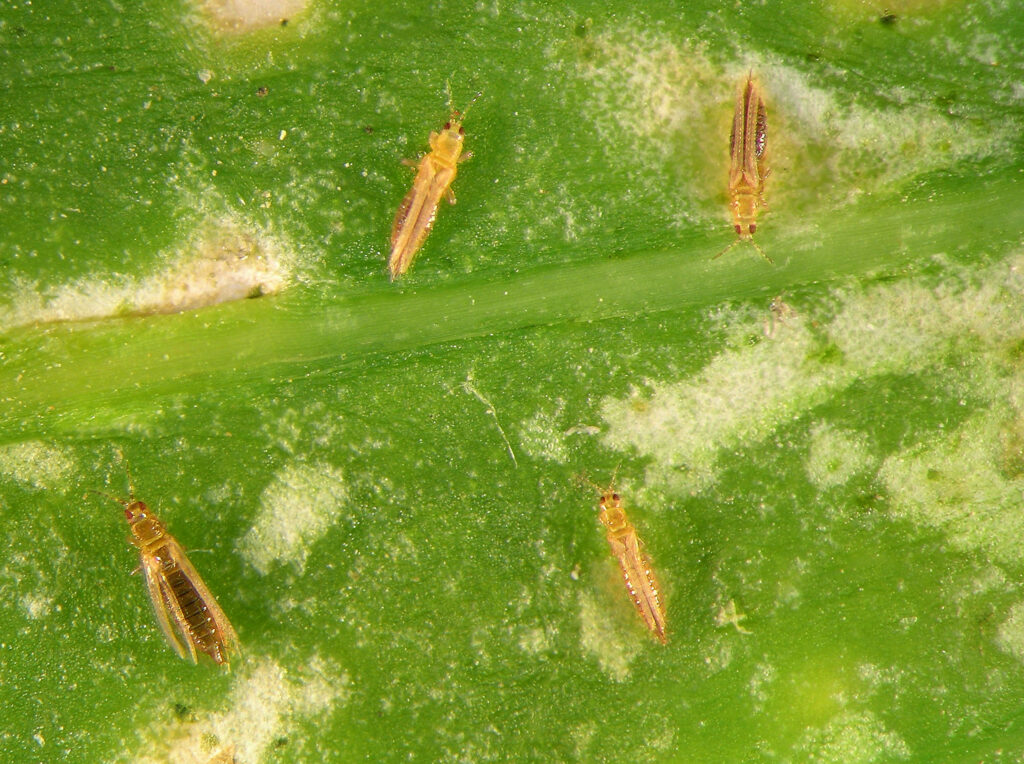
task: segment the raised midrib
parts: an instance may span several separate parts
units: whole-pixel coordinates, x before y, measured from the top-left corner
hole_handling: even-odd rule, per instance
[[[573,321],[590,321],[701,306],[877,272],[894,272],[942,253],[999,251],[1019,240],[1024,227],[1019,182],[1004,176],[989,176],[940,198],[901,201],[868,201],[818,220],[802,220],[800,233],[779,233],[776,220],[765,219],[762,243],[778,264],[772,267],[742,245],[714,262],[709,258],[723,242],[720,238],[683,241],[671,250],[647,251],[562,265],[549,265],[505,275],[482,284],[476,274],[460,282],[350,294],[300,287],[274,298],[251,300],[178,315],[125,318],[14,329],[0,346],[0,422],[7,440],[75,428],[84,423],[155,407],[169,397],[232,386],[240,389],[252,381],[294,378],[335,359],[339,370],[372,356],[387,356],[446,343]]]

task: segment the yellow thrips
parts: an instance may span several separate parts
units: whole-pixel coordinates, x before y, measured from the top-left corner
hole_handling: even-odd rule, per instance
[[[389,263],[390,279],[394,280],[406,273],[431,229],[442,197],[446,197],[453,205],[456,200],[451,188],[457,173],[457,165],[471,156],[470,152],[463,153],[464,132],[459,112],[453,111],[450,119],[439,133],[431,131],[429,142],[431,151],[419,160],[417,173],[412,187],[401,203],[393,223]]]
[[[140,566],[158,623],[165,637],[180,657],[197,662],[199,652],[209,656],[215,663],[229,667],[229,653],[237,649],[237,635],[213,596],[187,557],[183,548],[144,502],[136,500],[132,488],[129,500],[102,494],[122,505],[132,536],[128,539],[140,551]]]
[[[607,541],[620,566],[628,592],[640,616],[648,628],[663,644],[667,643],[666,628],[666,612],[662,593],[647,557],[641,549],[636,530],[626,515],[619,495],[610,488],[603,491],[600,498],[600,519],[606,530]]]
[[[765,165],[766,135],[766,109],[759,87],[749,73],[748,77],[736,103],[730,145],[729,195],[735,230],[739,238],[718,254],[716,258],[728,251],[742,241],[750,241],[757,250],[768,262],[773,262],[752,238],[756,230],[756,219],[760,209],[764,204],[762,196],[766,178],[769,172]]]

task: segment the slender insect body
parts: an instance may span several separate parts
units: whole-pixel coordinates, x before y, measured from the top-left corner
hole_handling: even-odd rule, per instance
[[[133,491],[130,500],[107,496],[122,505],[131,533],[130,541],[139,551],[141,569],[158,624],[165,637],[180,657],[197,662],[199,653],[207,654],[216,664],[228,666],[230,653],[237,648],[237,635],[210,591],[188,559],[182,546],[167,530],[165,525],[144,503],[135,499]]]
[[[736,105],[730,141],[731,164],[729,184],[735,229],[740,238],[748,238],[756,232],[756,218],[761,206],[766,173],[765,154],[767,131],[765,106],[759,90],[750,75]]]
[[[663,644],[667,643],[666,628],[666,610],[660,587],[651,567],[649,560],[640,547],[640,541],[635,529],[625,513],[620,496],[610,488],[602,493],[599,504],[600,508],[599,517],[606,530],[607,541],[620,566],[627,590],[640,616],[648,628]]]
[[[431,151],[419,161],[417,173],[412,187],[401,203],[392,227],[389,269],[392,281],[406,273],[432,227],[442,198],[446,198],[454,205],[455,199],[451,186],[457,174],[457,165],[470,157],[469,153],[463,153],[464,133],[458,112],[454,112],[440,133],[431,131],[429,142]]]
[[[739,238],[715,257],[720,256],[741,241],[750,241],[765,259],[772,262],[753,239],[757,227],[756,221],[760,208],[764,206],[763,195],[765,180],[769,171],[766,164],[767,130],[766,108],[757,84],[749,74],[745,85],[737,100],[730,140],[729,196],[734,228]]]

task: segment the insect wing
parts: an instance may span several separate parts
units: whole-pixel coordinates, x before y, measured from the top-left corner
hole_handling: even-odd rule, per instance
[[[731,190],[735,191],[739,186],[746,186],[752,189],[760,189],[763,178],[761,165],[766,145],[766,109],[758,88],[752,79],[748,79],[743,91],[737,99],[730,141],[730,154],[731,160],[729,184]]]
[[[741,140],[741,144],[733,148],[733,172],[739,169],[743,181],[752,188],[758,188],[760,183],[758,161],[764,149],[766,115],[763,102],[756,86],[749,78],[738,102],[734,122],[735,140]]]
[[[651,568],[650,563],[640,548],[639,539],[634,532],[623,539],[623,554],[618,558],[626,579],[637,610],[650,630],[654,632],[662,643],[666,643],[665,628],[665,609],[661,597],[660,588]]]
[[[174,542],[176,561],[180,571],[190,582],[198,594],[206,609],[207,614],[213,622],[223,648],[224,652],[237,650],[238,642],[237,635],[226,616],[196,570],[186,556],[180,545]]]
[[[392,229],[390,242],[393,248],[399,240],[403,229],[406,223],[409,219],[420,182],[420,173],[418,172],[416,178],[412,187],[403,199],[395,216]]]
[[[640,548],[640,540],[631,525],[626,532],[618,536],[609,535],[608,542],[612,553],[618,561],[628,592],[638,613],[650,631],[652,631],[663,644],[667,643],[666,630],[665,607],[661,595],[660,587],[651,569],[650,562]]]
[[[433,177],[433,164],[427,155],[422,160],[412,187],[403,200],[395,217],[391,238],[392,250],[389,261],[389,268],[392,278],[403,275],[411,265],[416,253],[429,231],[433,216],[436,211],[436,201],[431,208],[424,209],[428,203],[428,191]],[[425,226],[421,221],[426,214],[430,216]]]
[[[455,168],[438,167],[428,154],[422,161],[412,188],[403,200],[395,219],[392,234],[392,251],[389,263],[392,278],[403,275],[411,265],[418,251],[432,228],[440,201],[449,188],[455,177]]]
[[[729,185],[730,189],[735,189],[743,177],[744,171],[744,152],[746,108],[744,99],[746,91],[738,97],[734,113],[734,119],[730,139],[730,168]]]
[[[168,585],[163,576],[159,559],[152,555],[142,554],[141,565],[149,596],[157,622],[167,640],[181,658],[189,658],[196,663],[196,653],[189,637],[177,615],[177,611],[173,603],[173,596]],[[182,635],[183,641],[179,639],[171,625],[171,618]],[[186,654],[186,644],[190,655]]]
[[[754,152],[758,162],[758,172],[759,176],[763,181],[764,175],[761,171],[761,162],[763,159],[766,146],[767,132],[767,124],[766,107],[758,91]]]
[[[746,164],[744,172],[759,187],[764,178],[762,170],[762,162],[766,146],[767,128],[766,108],[758,88],[752,81],[748,81],[747,89],[746,122],[747,133],[745,151]]]

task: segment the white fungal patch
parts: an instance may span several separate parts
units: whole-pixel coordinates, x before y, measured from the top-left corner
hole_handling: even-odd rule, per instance
[[[748,689],[754,705],[755,713],[763,713],[765,705],[770,698],[773,685],[778,680],[778,672],[774,665],[766,662],[760,662],[754,668],[748,683]]]
[[[569,460],[569,450],[564,429],[559,423],[559,411],[553,412],[539,410],[533,415],[519,424],[519,445],[524,453],[534,459],[541,459],[563,464]]]
[[[312,545],[322,537],[341,516],[347,502],[347,488],[341,471],[324,463],[309,464],[293,463],[280,470],[262,493],[260,509],[251,528],[239,542],[239,551],[254,568],[264,575],[275,565],[292,564],[300,574],[303,570]]]
[[[850,290],[835,294],[836,314],[813,321],[790,322],[770,340],[722,350],[698,374],[679,380],[649,381],[626,398],[605,398],[599,411],[608,424],[603,441],[617,450],[633,449],[650,460],[648,480],[680,492],[699,492],[718,481],[721,454],[759,443],[780,427],[797,420],[853,383],[886,374],[911,374],[941,370],[945,384],[963,386],[972,396],[989,400],[1004,419],[1015,419],[1024,408],[1024,380],[1014,384],[1007,350],[1024,334],[1024,258],[1017,257],[970,276],[957,270],[940,285],[906,282],[876,287],[864,293]],[[820,428],[808,470],[814,482],[844,479],[871,465],[867,442],[839,441]],[[987,472],[998,470],[994,440],[999,438],[996,420],[991,420],[985,450],[954,457],[954,461],[988,461]],[[886,466],[897,494],[905,497],[903,513],[925,519],[911,508],[927,504],[910,498],[906,484],[900,487],[896,461]],[[830,468],[826,455],[831,448],[841,451],[841,459]],[[761,327],[751,318],[748,336],[757,336]],[[952,368],[947,366],[951,354],[965,360]],[[952,466],[954,472],[962,470],[969,479],[969,468]],[[1006,478],[999,478],[994,485],[1005,487]]]
[[[169,262],[165,268],[148,276],[89,277],[70,284],[40,291],[32,284],[18,283],[9,306],[0,306],[0,329],[33,323],[89,320],[114,316],[164,314],[194,310],[226,302],[277,293],[287,285],[291,277],[294,258],[278,243],[267,237],[255,235],[228,221],[211,226],[168,258]]]
[[[900,735],[886,727],[878,717],[869,711],[842,711],[831,718],[825,726],[808,729],[797,744],[797,760],[816,762],[820,764],[870,764],[905,759],[910,756],[910,749]]]
[[[580,761],[593,760],[595,758],[592,754],[588,755],[594,740],[598,737],[601,730],[596,722],[592,721],[586,721],[575,725],[569,730],[569,739],[573,742],[574,760]]]
[[[978,361],[987,361],[982,351],[1000,350],[1002,346],[1024,334],[1024,294],[1019,273],[1024,263],[1019,257],[976,274],[974,283],[964,284],[967,275],[954,272],[947,281],[937,286],[907,281],[870,290],[862,294],[851,292],[841,296],[842,307],[827,330],[842,353],[843,361],[864,374],[905,373],[918,372],[943,360],[949,352],[961,348],[976,355]]]
[[[995,565],[988,565],[980,571],[977,575],[965,580],[957,578],[948,593],[950,600],[960,606],[971,599],[979,597],[988,597],[994,593],[1002,593],[1014,591],[1016,586],[1001,568]]]
[[[552,651],[555,647],[557,633],[554,629],[537,626],[528,626],[519,633],[518,645],[521,650],[533,656],[537,656]]]
[[[20,603],[28,618],[32,620],[40,619],[46,617],[53,610],[54,600],[53,596],[37,591],[27,593],[20,598]]]
[[[732,664],[735,654],[734,641],[729,638],[723,638],[720,634],[702,646],[702,659],[708,671],[714,675],[728,668]]]
[[[203,0],[202,7],[212,26],[223,32],[243,33],[264,27],[281,25],[305,9],[308,0]]]
[[[205,764],[226,752],[234,751],[234,764],[256,764],[264,760],[275,740],[287,736],[291,744],[290,754],[297,756],[303,753],[289,729],[307,718],[322,716],[339,703],[343,703],[348,699],[350,682],[348,674],[324,659],[314,656],[307,665],[292,673],[269,658],[259,658],[245,665],[234,682],[225,709],[197,714],[196,720],[167,725],[142,736],[141,753],[125,754],[121,759],[140,764]],[[317,751],[305,751],[307,760],[315,757]]]
[[[727,169],[728,129],[719,131],[714,106],[733,101],[733,84],[710,62],[703,45],[647,31],[642,32],[617,25],[612,32],[588,35],[573,52],[578,58],[577,73],[587,83],[589,107],[583,116],[592,123],[597,140],[594,148],[626,174],[631,185],[665,201],[667,209],[680,209],[685,217],[693,211],[686,209],[697,190],[696,199],[713,194],[717,180],[721,186]],[[722,147],[721,179],[715,176],[715,165],[704,141],[694,141],[694,136],[716,136]],[[689,193],[664,194],[666,179],[689,186]],[[623,115],[636,115],[624,120]],[[560,51],[556,58],[567,54]]]
[[[802,204],[819,204],[823,187],[841,200],[872,192],[965,159],[1006,153],[1013,144],[1014,126],[968,125],[939,109],[931,99],[911,102],[906,91],[883,93],[889,100],[850,97],[849,91],[836,92],[823,83],[820,68],[798,69],[768,57],[757,57],[745,43],[733,63],[715,61],[704,44],[663,31],[617,23],[607,30],[594,30],[573,46],[558,50],[551,58],[574,58],[578,75],[587,83],[590,106],[582,115],[592,123],[597,140],[595,149],[629,175],[629,184],[674,207],[687,219],[698,220],[714,214],[727,218],[724,200],[729,160],[730,122],[738,87],[750,70],[763,87],[768,117],[768,163],[778,169],[766,192],[774,208],[785,207],[789,198],[798,198]],[[681,192],[665,194],[667,179]]]
[[[827,423],[819,423],[811,429],[810,452],[806,464],[806,472],[811,482],[821,489],[825,489],[843,485],[857,474],[871,467],[874,463],[865,438],[857,433],[842,430]]]
[[[233,227],[223,227],[214,231],[196,243],[193,256],[169,268],[151,282],[149,291],[141,293],[134,313],[175,313],[236,300],[278,293],[286,284],[288,278],[284,260],[273,244]]]
[[[999,626],[995,640],[996,645],[1003,651],[1024,662],[1024,601],[1014,605],[1009,611],[1006,618]]]
[[[649,395],[637,391],[632,398],[603,400],[600,413],[609,426],[604,442],[616,449],[631,447],[656,461],[649,469],[649,476],[684,491],[701,490],[717,480],[719,451],[763,439],[783,421],[794,418],[807,409],[822,402],[853,379],[851,371],[834,364],[812,364],[804,362],[817,342],[804,326],[796,325],[775,340],[740,349],[725,351],[710,362],[696,378],[670,383],[651,382]]]
[[[633,633],[629,633],[609,611],[610,603],[600,601],[593,593],[581,592],[578,599],[578,605],[581,627],[580,642],[584,652],[590,654],[596,659],[601,670],[612,680],[618,682],[625,682],[630,677],[630,664],[639,652],[646,636],[638,629]],[[622,606],[629,605],[623,597]]]
[[[902,667],[894,666],[882,666],[866,662],[857,665],[857,677],[864,682],[870,695],[880,694],[884,698],[890,698],[901,695],[907,682],[908,670]]]
[[[1021,497],[1024,492],[1024,479],[1007,477],[1000,471],[1001,419],[997,413],[974,417],[954,432],[943,434],[932,441],[896,454],[886,460],[879,472],[890,495],[894,514],[922,526],[940,529],[947,534],[952,544],[964,550],[983,549],[994,561],[1019,563],[1024,557],[1024,515],[1021,511]]]
[[[26,441],[0,447],[0,473],[33,488],[43,490],[65,490],[69,487],[77,469],[77,460],[69,451],[56,448],[39,441]]]
[[[891,105],[882,105],[875,101],[851,99],[847,92],[836,92],[821,86],[817,72],[807,72],[767,60],[755,68],[769,95],[769,150],[775,154],[778,166],[786,166],[793,176],[802,178],[799,186],[779,182],[772,192],[775,196],[793,193],[818,194],[828,180],[850,197],[882,188],[960,161],[1004,152],[1006,136],[1002,128],[966,126],[935,107],[934,101],[910,102],[905,91],[885,93]]]
[[[332,409],[323,400],[312,400],[297,408],[288,407],[280,411],[261,425],[261,436],[267,443],[268,447],[279,449],[290,456],[295,457],[307,452],[311,446],[323,447],[335,441],[344,426],[332,413]],[[363,449],[374,450],[383,447],[379,441],[369,440],[358,446]]]

